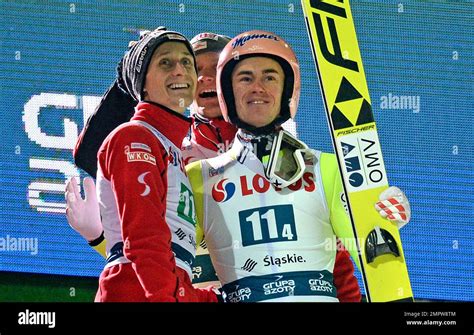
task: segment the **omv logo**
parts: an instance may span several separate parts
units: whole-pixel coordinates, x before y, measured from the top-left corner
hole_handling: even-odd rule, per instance
[[[217,202],[224,202],[228,200],[234,195],[236,188],[234,183],[226,181],[229,179],[225,178],[214,185],[212,189],[212,195],[213,199]]]

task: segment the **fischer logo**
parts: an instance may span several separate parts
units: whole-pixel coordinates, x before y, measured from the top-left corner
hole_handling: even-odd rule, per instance
[[[243,288],[239,288],[239,285],[237,285],[234,291],[227,294],[227,300],[229,300],[229,302],[235,303],[240,302],[244,302],[245,300],[249,300],[252,293],[250,288],[248,287]]]
[[[271,39],[276,41],[280,41],[279,40],[275,35],[267,34],[254,34],[250,35],[247,35],[239,38],[234,41],[232,45],[234,49],[237,47],[245,46],[244,45],[245,43],[250,40],[257,39]]]
[[[370,125],[354,127],[350,129],[340,130],[337,131],[336,136],[340,136],[353,134],[365,131],[374,130],[375,130],[375,125],[373,124]]]
[[[234,183],[230,182],[229,183],[227,178],[225,178],[213,186],[212,191],[212,195],[213,199],[217,202],[225,202],[230,199],[234,195],[236,188]]]

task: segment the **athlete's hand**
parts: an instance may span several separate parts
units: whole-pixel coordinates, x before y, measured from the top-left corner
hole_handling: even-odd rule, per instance
[[[379,199],[380,201],[375,204],[376,209],[382,217],[386,218],[393,222],[397,223],[399,229],[401,228],[409,222],[411,217],[411,211],[409,202],[407,198],[403,192],[397,187],[392,186],[387,189],[380,194]]]
[[[93,179],[89,177],[84,178],[83,182],[85,194],[85,199],[82,199],[76,179],[73,177],[67,182],[65,196],[67,205],[66,208],[66,214],[69,225],[88,241],[92,241],[98,238],[102,234],[103,228],[101,223],[99,206],[96,195],[95,186]]]

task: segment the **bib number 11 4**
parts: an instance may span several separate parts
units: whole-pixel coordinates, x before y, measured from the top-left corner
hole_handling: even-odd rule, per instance
[[[242,245],[245,246],[273,242],[280,242],[297,240],[293,208],[292,205],[279,205],[277,206],[270,206],[251,209],[239,212],[239,218],[242,237]]]

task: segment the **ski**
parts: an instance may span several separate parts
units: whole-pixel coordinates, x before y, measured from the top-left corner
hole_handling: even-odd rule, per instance
[[[345,241],[354,241],[358,252],[351,252],[361,272],[368,302],[413,301],[413,296],[399,232],[396,225],[380,217],[374,207],[380,193],[388,187],[388,182],[370,99],[353,20],[349,0],[302,0],[302,5],[326,111],[329,127],[338,162],[352,226],[352,232],[333,224],[337,235]]]

